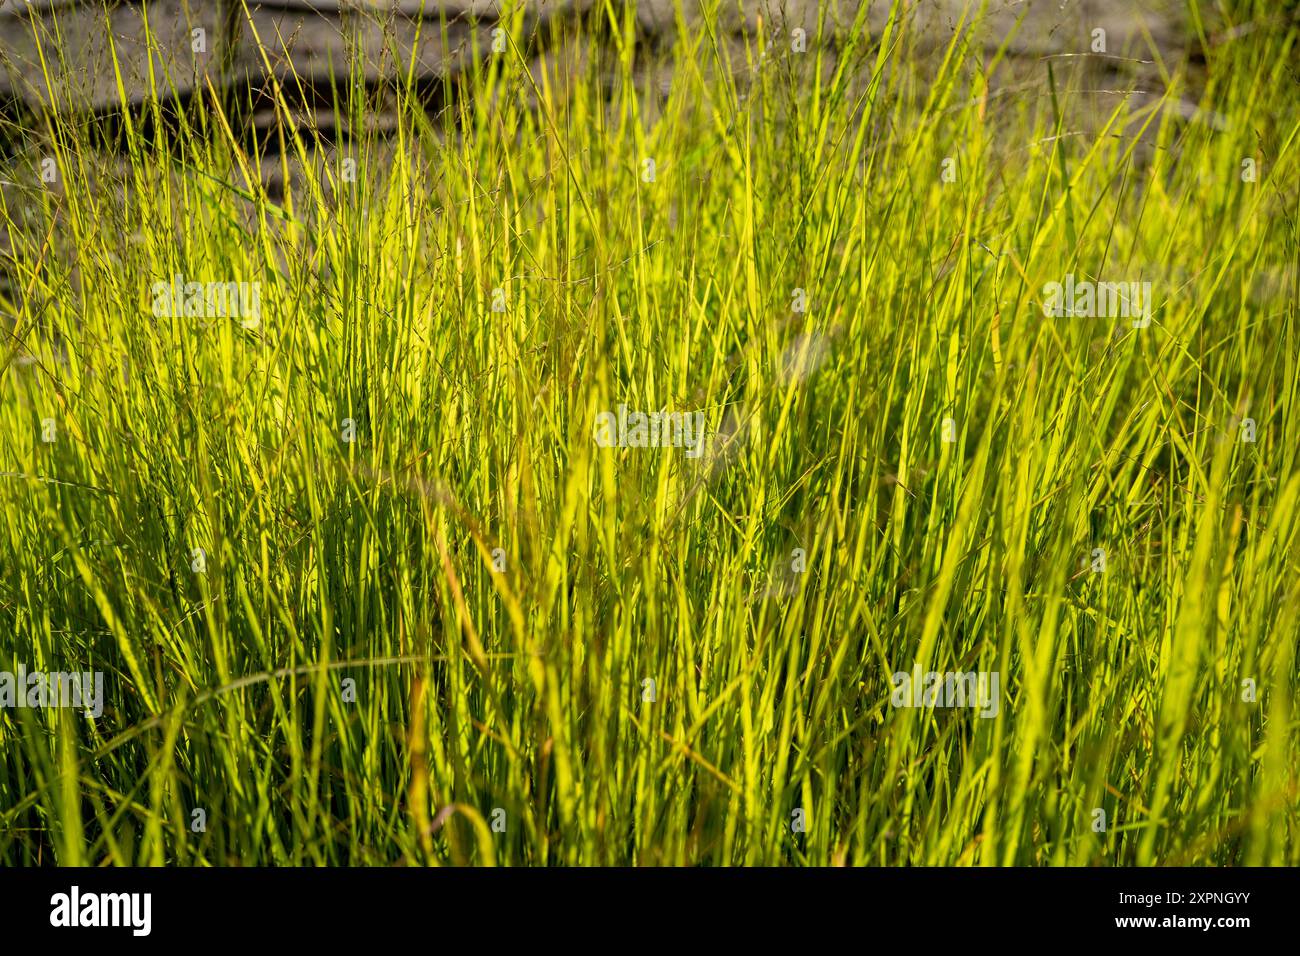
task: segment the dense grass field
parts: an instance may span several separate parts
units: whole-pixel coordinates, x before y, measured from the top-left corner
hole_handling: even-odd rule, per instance
[[[1160,76],[1140,94],[1096,87],[1087,34],[1073,56],[1002,64],[976,10],[934,50],[899,13],[885,27],[796,37],[769,23],[740,48],[685,20],[671,49],[635,45],[628,8],[603,4],[556,70],[531,72],[513,33],[435,97],[407,82],[376,91],[341,77],[332,109],[356,134],[323,151],[294,119],[292,76],[274,93],[278,135],[261,144],[242,134],[239,112],[215,95],[95,121],[70,109],[11,124],[1,221],[11,234],[0,383],[0,670],[103,673],[101,709],[7,706],[0,711],[0,865],[1300,864],[1300,695],[1296,679],[1300,573],[1300,29],[1263,3],[1188,18],[1204,63],[1121,49]],[[897,706],[896,672],[998,674],[989,707]],[[1044,305],[1066,279],[1146,287],[1140,316]],[[664,433],[686,447],[617,447],[619,407],[702,419],[704,435]],[[398,121],[387,138],[365,124],[381,99]],[[189,284],[230,291],[225,312]]]

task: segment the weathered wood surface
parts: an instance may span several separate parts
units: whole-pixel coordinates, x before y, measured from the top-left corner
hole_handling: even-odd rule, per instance
[[[143,3],[117,3],[108,7],[92,2],[33,5],[30,10],[0,12],[0,93],[36,105],[100,110],[120,107],[124,92],[128,105],[137,105],[156,95],[188,96],[195,88],[220,88],[252,82],[271,74],[283,79],[294,71],[306,85],[327,83],[332,73],[346,78],[351,64],[360,64],[367,81],[374,82],[403,69],[414,47],[419,76],[435,76],[455,71],[477,30],[464,15],[455,15],[445,23],[359,5],[288,2],[253,4],[246,11],[239,5],[218,0],[188,4],[177,0],[155,0]]]
[[[65,109],[103,110],[139,104],[157,95],[187,96],[198,87],[230,88],[296,73],[306,86],[323,85],[357,65],[371,84],[403,74],[414,49],[418,77],[432,80],[462,70],[475,48],[487,51],[497,20],[498,0],[268,0],[264,2],[229,0],[0,0],[0,98]],[[1179,6],[1174,0],[992,0],[980,26],[990,51],[1007,40],[1010,51],[1019,57],[1087,51],[1092,29],[1106,29],[1108,53],[1150,57],[1149,34],[1157,48],[1171,53],[1181,38]],[[822,7],[833,29],[846,30],[859,10],[859,0],[819,3],[814,0],[749,0],[723,6],[721,33],[737,36],[756,30],[761,22],[789,29],[799,26],[813,33]],[[955,28],[978,17],[979,4],[956,0],[915,0],[908,12],[938,46]],[[593,0],[525,0],[522,43],[552,20],[576,19],[591,8]],[[645,36],[671,39],[677,32],[673,0],[635,3],[638,26]],[[871,31],[881,30],[889,12],[889,0],[874,0],[867,9]],[[700,19],[700,0],[684,0],[682,7],[688,25]]]

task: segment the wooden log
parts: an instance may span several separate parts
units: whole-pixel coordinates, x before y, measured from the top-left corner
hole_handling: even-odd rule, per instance
[[[190,17],[178,0],[161,3],[104,5],[79,2],[35,3],[18,8],[12,0],[8,9],[0,14],[0,85],[0,95],[6,91],[32,105],[60,109],[106,109],[120,104],[118,73],[129,104],[140,104],[152,88],[164,93],[173,88],[183,96],[209,77],[220,83],[223,30],[211,15]]]
[[[138,106],[156,96],[185,97],[210,83],[216,88],[297,74],[304,84],[328,83],[332,76],[346,78],[355,64],[367,83],[404,74],[414,56],[416,76],[424,80],[457,71],[475,41],[486,50],[494,21],[471,18],[479,4],[423,5],[406,0],[386,3],[350,3],[337,0],[280,0],[250,3],[247,8],[234,0],[116,2],[106,5],[96,0],[63,0],[17,5],[12,1],[0,14],[0,97],[15,97],[35,106],[66,110],[102,110]]]
[[[402,74],[414,54],[417,78],[428,80],[461,70],[474,44],[485,50],[496,21],[498,0],[249,0],[247,7],[238,0],[107,0],[67,0],[0,0],[0,97],[16,97],[33,106],[99,110],[138,105],[157,95],[187,96],[198,86],[227,87],[297,73],[307,84],[322,84],[358,65],[368,83]],[[1069,4],[990,0],[986,12],[970,0],[915,0],[906,13],[937,46],[946,43],[954,30],[978,22],[986,47],[994,50],[1006,39],[1011,53],[1024,57],[1090,51],[1093,29],[1107,30],[1107,54],[1143,53],[1147,31],[1162,49],[1175,46],[1180,5],[1176,0],[1086,0]],[[721,32],[736,36],[764,27],[804,28],[811,37],[822,14],[834,30],[847,31],[861,6],[859,0],[747,0],[720,6]],[[524,40],[554,18],[573,17],[592,8],[595,0],[524,0]],[[673,37],[678,29],[672,0],[636,3],[636,17],[643,33]],[[867,27],[879,36],[892,4],[876,0],[868,5]],[[688,26],[700,20],[701,0],[684,0],[683,10]],[[121,91],[114,68],[115,57],[121,74]]]

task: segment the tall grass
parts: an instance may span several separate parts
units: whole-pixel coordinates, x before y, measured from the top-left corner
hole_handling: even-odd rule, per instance
[[[1080,59],[1035,60],[1024,83],[999,85],[978,8],[933,52],[900,8],[884,30],[812,33],[802,54],[777,24],[729,47],[712,20],[681,23],[671,51],[637,45],[631,4],[594,11],[595,41],[532,71],[519,34],[498,55],[483,47],[430,111],[415,84],[339,83],[334,110],[354,135],[321,152],[295,115],[293,76],[273,90],[277,135],[251,143],[230,100],[207,95],[169,116],[158,99],[109,126],[68,110],[24,122],[0,216],[13,241],[0,420],[0,669],[104,671],[106,707],[98,720],[65,708],[0,710],[0,862],[11,864],[1297,864],[1300,373],[1300,107],[1294,27],[1248,30],[1207,45],[1205,69],[1160,58],[1152,92],[1097,94]],[[705,412],[707,450],[599,447],[594,416],[618,407]],[[154,316],[151,286],[179,274],[196,281],[261,282],[261,322]],[[1153,282],[1153,320],[1044,316],[1043,287],[1065,277]],[[891,674],[913,670],[999,672],[999,713],[891,706]],[[381,95],[398,117],[390,140],[364,129]],[[266,191],[262,169],[283,165],[284,194]],[[55,158],[58,182],[41,183],[37,162]]]

